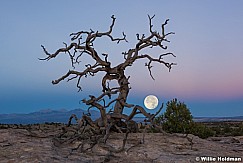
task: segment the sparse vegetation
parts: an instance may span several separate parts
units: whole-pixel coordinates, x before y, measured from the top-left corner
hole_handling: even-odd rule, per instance
[[[162,114],[156,118],[155,122],[160,125],[161,125],[164,131],[171,133],[177,133],[192,134],[200,137],[201,138],[206,138],[214,135],[214,133],[212,129],[207,127],[206,125],[193,122],[192,116],[190,111],[187,107],[185,103],[181,102],[176,99],[172,99],[174,100],[168,101],[166,107],[166,111]]]
[[[155,119],[156,124],[162,126],[163,130],[170,133],[179,133],[192,134],[204,139],[209,137],[212,136],[243,136],[243,122],[194,122],[190,111],[187,107],[186,104],[181,102],[176,99],[174,99],[168,102],[167,101],[166,111]],[[154,130],[150,132],[156,132]]]
[[[208,122],[202,123],[207,126],[209,127],[207,128],[209,128],[214,132],[214,136],[243,136],[243,122],[234,122],[230,121],[232,122]]]
[[[210,137],[210,136],[214,136],[215,134],[215,133],[212,129],[201,123],[198,123],[192,122],[190,129],[190,130],[189,134],[190,133],[204,139]]]

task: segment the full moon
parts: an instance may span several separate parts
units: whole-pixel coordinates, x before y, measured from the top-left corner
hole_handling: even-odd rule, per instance
[[[153,95],[149,95],[145,97],[144,102],[145,107],[149,109],[153,109],[157,107],[158,105],[158,98],[155,96]]]

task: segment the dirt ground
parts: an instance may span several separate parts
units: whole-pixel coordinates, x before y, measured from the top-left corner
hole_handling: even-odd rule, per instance
[[[10,125],[1,126],[0,133],[0,163],[12,163],[16,162],[21,163],[31,162],[35,163],[64,162],[80,162],[84,163],[109,162],[113,163],[117,162],[136,163],[160,163],[177,163],[202,162],[203,156],[207,157],[208,161],[215,162],[223,162],[224,159],[236,159],[240,162],[243,162],[243,137],[213,137],[206,139],[201,139],[195,136],[189,134],[187,138],[179,134],[146,133],[143,140],[143,133],[133,133],[129,134],[124,151],[117,153],[108,152],[97,145],[91,150],[81,151],[77,148],[79,144],[76,142],[56,147],[54,139],[53,138],[56,134],[61,132],[61,126],[56,124],[51,125],[22,126]],[[122,145],[124,134],[112,133],[107,142],[110,145],[118,149]]]

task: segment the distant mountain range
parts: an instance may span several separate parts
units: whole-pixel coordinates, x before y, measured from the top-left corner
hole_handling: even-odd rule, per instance
[[[72,114],[76,114],[79,119],[86,111],[85,111],[81,109],[77,109],[69,111],[64,109],[59,110],[55,110],[47,109],[45,110],[40,110],[40,111],[27,114],[0,114],[0,124],[33,124],[49,122],[62,123],[67,123],[69,119],[69,118]],[[196,117],[195,116],[194,121],[199,122],[211,122],[230,121],[243,121],[243,116],[237,116],[235,117]],[[97,119],[100,115],[101,114],[97,111],[91,110],[91,118],[93,119]],[[142,117],[135,117],[134,120],[138,122],[141,122],[145,119]]]
[[[3,124],[33,124],[49,122],[63,123],[67,123],[71,115],[74,114],[79,118],[84,114],[82,113],[87,113],[87,112],[81,109],[77,109],[69,111],[64,109],[59,110],[55,110],[48,109],[44,110],[40,110],[40,111],[27,114],[0,114],[0,123]],[[98,111],[91,110],[92,118],[93,119],[95,119],[99,117],[100,115]]]
[[[194,120],[196,122],[215,122],[230,121],[243,121],[243,116],[237,116],[233,117],[195,117]]]

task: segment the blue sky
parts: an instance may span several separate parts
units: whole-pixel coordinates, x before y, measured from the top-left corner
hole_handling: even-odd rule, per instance
[[[111,22],[110,16],[114,14],[117,19],[113,32],[114,36],[121,36],[122,31],[126,33],[129,43],[122,43],[118,45],[106,39],[97,40],[96,45],[99,52],[110,53],[109,58],[114,65],[122,61],[122,52],[134,47],[136,40],[136,33],[149,34],[147,14],[156,15],[153,21],[154,29],[159,30],[162,23],[169,17],[169,23],[166,27],[167,32],[172,31],[177,34],[169,36],[171,42],[168,46],[168,50],[153,49],[149,51],[153,57],[165,52],[173,52],[177,57],[168,57],[164,59],[177,63],[170,72],[162,65],[154,64],[153,70],[154,82],[150,77],[148,71],[144,65],[145,61],[137,62],[125,72],[131,76],[130,81],[132,88],[129,95],[129,102],[143,105],[143,100],[146,95],[151,94],[157,95],[160,101],[165,103],[175,97],[186,103],[194,116],[234,116],[243,115],[243,63],[243,29],[243,1],[210,0],[198,1],[189,0],[183,1],[178,0],[172,1],[159,0],[151,1],[121,1],[117,2],[111,1],[67,1],[57,0],[49,1],[45,0],[39,1],[28,0],[18,1],[1,1],[0,12],[0,74],[1,78],[0,85],[0,113],[27,113],[43,109],[65,109],[87,108],[78,102],[90,94],[99,95],[101,91],[100,79],[102,74],[82,80],[83,91],[78,93],[74,82],[63,82],[54,86],[50,83],[72,68],[68,57],[64,55],[48,62],[37,59],[45,56],[40,45],[44,45],[51,53],[63,46],[63,42],[70,43],[69,33],[90,29],[104,31],[108,29]],[[90,59],[84,58],[84,62]]]

